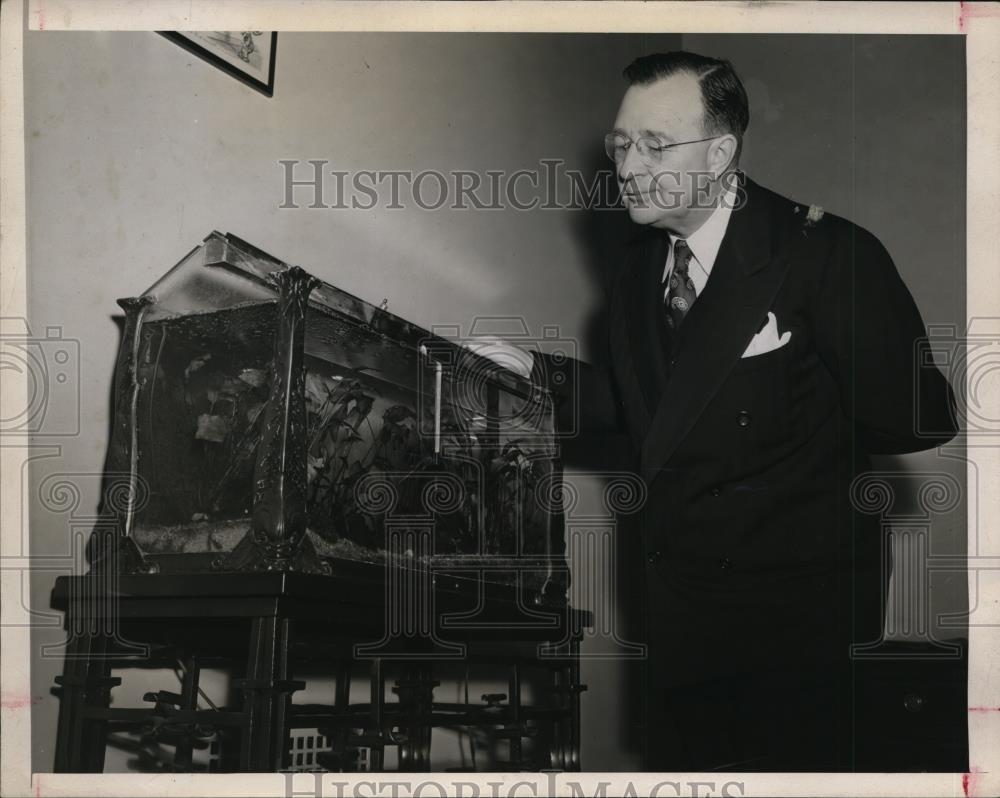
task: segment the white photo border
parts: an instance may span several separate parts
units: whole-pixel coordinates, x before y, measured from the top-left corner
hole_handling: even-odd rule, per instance
[[[0,175],[0,317],[25,317],[25,195],[23,61],[23,30],[226,30],[259,29],[283,31],[557,31],[566,32],[963,34],[967,43],[967,242],[967,317],[988,320],[1000,317],[1000,291],[996,255],[1000,248],[1000,99],[1000,3],[796,2],[513,2],[325,2],[321,0],[216,0],[202,3],[169,0],[2,0],[0,31]],[[28,566],[28,556],[4,555],[1,560],[3,642],[0,648],[0,682],[3,694],[0,775],[4,795],[62,796],[211,795],[230,796],[373,795],[373,785],[434,780],[443,784],[479,784],[482,795],[570,794],[567,781],[578,783],[588,795],[605,784],[605,795],[648,794],[659,784],[658,795],[706,794],[704,783],[742,782],[741,796],[865,795],[880,796],[1000,795],[1000,555],[1000,448],[982,445],[968,447],[969,484],[979,484],[978,523],[969,525],[979,550],[994,564],[970,580],[970,607],[977,605],[991,624],[970,629],[969,706],[996,710],[970,713],[970,773],[960,774],[667,774],[645,773],[517,774],[399,774],[322,774],[322,785],[310,774],[298,774],[290,783],[284,774],[166,774],[106,775],[31,773],[30,699],[30,695],[29,628],[19,597],[22,569]],[[19,551],[28,516],[21,484],[8,476],[20,473],[26,451],[0,442],[0,545],[5,552]],[[6,373],[0,384],[0,403],[23,407],[26,382]],[[982,405],[1000,407],[1000,380],[987,383]],[[350,785],[370,784],[356,794]]]

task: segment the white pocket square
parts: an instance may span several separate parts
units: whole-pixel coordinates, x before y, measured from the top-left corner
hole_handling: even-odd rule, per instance
[[[785,346],[791,338],[791,331],[786,331],[779,335],[777,321],[774,313],[768,312],[767,322],[755,335],[741,357],[748,358],[769,352]]]

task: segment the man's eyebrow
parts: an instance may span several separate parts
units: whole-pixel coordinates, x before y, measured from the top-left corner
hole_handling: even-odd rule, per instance
[[[648,129],[638,130],[639,136],[650,137],[657,137],[663,139],[669,140],[673,138],[672,136],[662,131]],[[619,134],[628,137],[628,133],[625,129],[618,127],[614,127],[611,132],[615,134]]]

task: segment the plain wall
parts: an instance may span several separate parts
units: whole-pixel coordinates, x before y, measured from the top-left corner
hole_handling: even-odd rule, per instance
[[[604,167],[601,138],[613,121],[623,87],[619,70],[637,54],[683,46],[731,56],[746,78],[754,113],[744,163],[752,178],[804,202],[814,202],[872,228],[889,248],[929,323],[964,319],[964,94],[962,49],[956,39],[861,37],[709,37],[654,35],[279,34],[274,98],[266,98],[154,33],[25,33],[29,320],[36,335],[53,325],[80,345],[79,434],[51,439],[58,456],[39,460],[30,473],[31,554],[48,562],[33,573],[27,601],[35,612],[46,613],[55,576],[81,569],[70,548],[71,526],[95,511],[108,434],[111,378],[118,341],[116,297],[139,295],[213,228],[229,232],[374,304],[387,297],[389,310],[424,327],[457,323],[466,332],[478,316],[521,316],[532,333],[554,323],[588,360],[600,358],[605,278],[626,226],[621,214],[579,211],[471,211],[278,209],[285,195],[279,159],[325,159],[336,169],[532,169],[544,158],[558,158],[587,174]],[[626,665],[594,658],[583,664],[583,763],[592,770],[635,769],[634,707],[626,708]],[[33,768],[51,769],[58,701],[48,692],[62,661],[33,656]],[[44,478],[69,473],[81,492],[76,510],[55,511],[37,496]],[[958,548],[964,536],[964,510],[933,530],[943,545]],[[62,640],[58,616],[40,616],[33,649]],[[944,608],[964,608],[964,581],[939,590]],[[601,480],[574,474],[584,493],[583,510],[596,502]],[[586,642],[585,653],[607,650],[607,639]],[[56,427],[73,413],[53,408]]]

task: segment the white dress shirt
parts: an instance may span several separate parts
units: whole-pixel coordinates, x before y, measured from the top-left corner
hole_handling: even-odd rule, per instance
[[[708,280],[726,231],[735,200],[735,194],[730,190],[725,193],[712,213],[702,226],[685,239],[693,255],[689,265],[689,276],[694,284],[696,295],[700,296]],[[674,245],[679,236],[669,234],[671,245],[665,265],[662,278],[664,300],[669,289],[668,278],[672,271],[674,262]]]

